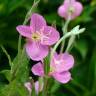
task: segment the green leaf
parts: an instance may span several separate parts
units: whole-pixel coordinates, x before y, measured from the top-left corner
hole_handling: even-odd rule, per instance
[[[60,85],[61,84],[55,81],[51,88],[51,93],[53,93],[57,91],[58,88],[59,90]]]
[[[18,59],[18,54],[16,57],[13,61],[13,65],[11,71],[12,75],[12,79],[16,79],[16,77],[19,81],[24,83],[28,78],[29,74],[28,63],[29,63],[29,59],[27,57],[25,50],[25,48],[24,48],[20,57]]]
[[[89,75],[90,83],[89,81],[90,86],[89,84],[90,89],[92,89],[92,91],[96,93],[95,89],[96,91],[96,47],[95,45],[93,52],[92,51],[92,56],[91,61],[89,67]]]
[[[10,96],[28,96],[29,93],[28,92],[24,86],[25,85],[21,85],[20,82],[15,81],[11,82],[8,86],[7,84],[3,89],[0,90],[0,96],[7,96],[5,95]]]

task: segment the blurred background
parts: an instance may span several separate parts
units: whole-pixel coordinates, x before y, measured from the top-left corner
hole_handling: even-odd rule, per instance
[[[81,15],[74,20],[69,24],[69,30],[75,26],[77,25],[81,25],[81,27],[85,27],[86,29],[86,30],[83,34],[76,38],[76,41],[74,42],[74,46],[71,51],[75,59],[75,67],[71,70],[72,74],[73,80],[67,84],[58,84],[57,82],[53,89],[53,91],[54,95],[51,96],[96,96],[96,0],[76,0],[79,1],[83,4],[84,8],[84,9]],[[17,53],[18,37],[19,35],[17,31],[16,30],[16,26],[22,24],[25,17],[26,13],[30,8],[32,6],[33,0],[0,0],[0,45],[3,45],[11,56],[12,60],[16,55]],[[62,25],[62,18],[58,16],[57,11],[58,7],[62,4],[63,0],[41,0],[37,9],[36,10],[36,11],[44,16],[50,26],[55,20],[57,28],[62,35],[62,29],[61,31]],[[0,71],[4,70],[5,69],[10,69],[7,58],[0,48]],[[8,82],[4,75],[2,74],[0,74],[0,89],[3,84],[7,84]]]

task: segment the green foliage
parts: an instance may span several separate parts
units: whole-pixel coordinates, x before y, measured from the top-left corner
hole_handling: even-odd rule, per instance
[[[11,75],[10,70],[2,70],[1,72],[0,70],[0,74],[3,74],[10,83]]]
[[[25,85],[21,85],[20,82],[14,81],[12,82],[8,85],[7,85],[3,88],[0,90],[1,92],[0,91],[0,96],[6,96],[7,93],[7,96],[28,96],[28,93],[24,86]]]
[[[0,73],[4,75],[9,82],[9,84],[7,84],[1,88],[0,96],[6,96],[6,94],[9,94],[7,96],[28,96],[28,93],[24,86],[24,83],[28,80],[29,76],[28,61],[29,61],[26,54],[25,50],[26,49],[22,50],[22,53],[18,59],[18,54],[16,57],[13,61],[11,66],[11,70],[4,70],[0,72]]]
[[[18,81],[23,83],[26,82],[29,76],[28,72],[29,73],[28,65],[29,61],[29,59],[27,57],[25,50],[26,49],[23,49],[21,54],[19,58],[17,54],[16,58],[13,60],[13,63],[11,69],[12,78],[14,81],[15,78],[19,80]],[[22,75],[22,79],[21,77]]]

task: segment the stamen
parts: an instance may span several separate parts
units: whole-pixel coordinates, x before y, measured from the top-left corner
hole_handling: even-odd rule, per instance
[[[32,40],[35,41],[40,41],[41,37],[39,33],[40,32],[35,32],[37,33],[33,33],[32,36]]]
[[[56,57],[53,57],[54,63],[57,64],[61,64],[65,62],[64,60],[60,59],[58,60],[54,58]]]
[[[76,9],[72,6],[69,7],[69,11],[72,15],[73,14],[75,10]]]

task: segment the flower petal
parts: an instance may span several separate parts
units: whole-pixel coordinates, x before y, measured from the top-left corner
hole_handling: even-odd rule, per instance
[[[32,31],[36,32],[37,31],[41,31],[39,30],[46,26],[46,22],[43,16],[40,15],[36,13],[32,13],[34,14],[32,15],[30,24]]]
[[[44,76],[44,73],[43,64],[39,62],[40,63],[38,63],[34,65],[33,66],[31,70],[34,74],[34,75],[43,76]]]
[[[50,65],[54,72],[55,71],[60,73],[66,71],[67,71],[72,68],[74,64],[74,60],[73,56],[67,53],[61,54],[59,54],[59,55],[55,53],[55,56],[54,54],[52,61],[51,59],[51,64]]]
[[[83,9],[83,7],[81,3],[77,2],[76,1],[73,5],[73,6],[75,9],[74,14],[73,12],[72,17],[73,19],[80,15]]]
[[[71,76],[70,72],[66,71],[67,72],[60,73],[56,73],[56,72],[51,75],[55,78],[55,79],[61,83],[67,83],[71,80]]]
[[[62,5],[58,8],[58,12],[59,16],[67,18],[67,14],[66,13],[68,9],[69,8],[67,8],[63,5]]]
[[[32,34],[31,30],[29,26],[21,25],[20,25],[16,27],[17,30],[20,34],[21,35],[23,36],[31,39],[31,34]]]
[[[73,12],[70,14],[70,19],[72,19],[72,20],[75,19],[78,16],[80,15],[83,9],[83,7],[82,4],[80,2],[78,2],[76,0],[64,0],[64,3],[59,7],[59,9],[58,9],[58,14],[59,14],[59,16],[64,17],[67,20],[69,18],[69,10]],[[72,10],[73,10],[73,11]]]
[[[73,67],[74,65],[74,60],[73,56],[67,53],[66,53],[59,55],[63,58],[61,59],[64,60],[64,64],[62,64],[62,68],[64,68],[63,72],[64,71],[67,71]]]
[[[48,54],[49,49],[48,46],[45,46],[35,42],[30,42],[26,43],[26,44],[25,48],[26,46],[26,51],[28,55],[32,60],[39,61],[46,57]]]
[[[64,4],[69,5],[70,4],[72,4],[77,1],[75,0],[64,0]]]
[[[41,44],[46,45],[52,45],[56,43],[59,39],[60,37],[59,33],[55,28],[50,26],[46,26],[44,29],[44,31],[43,31],[41,39],[42,39],[41,42]]]

